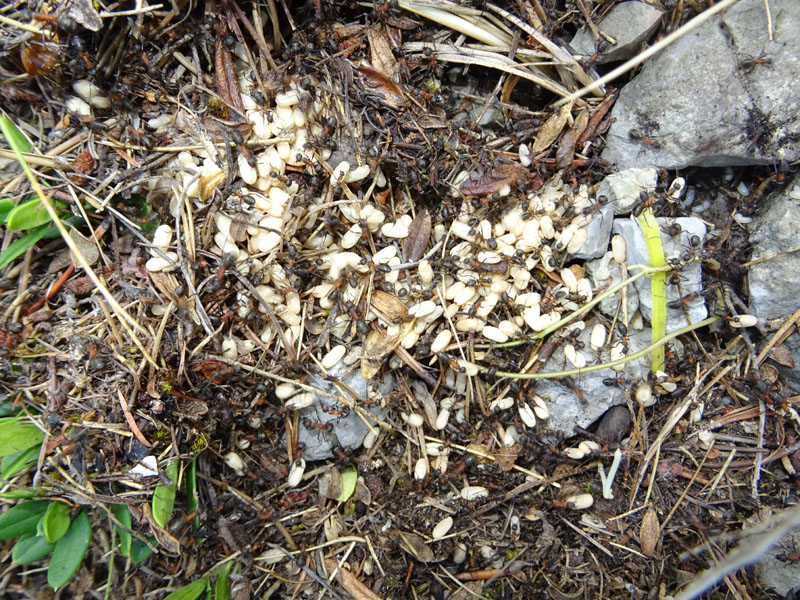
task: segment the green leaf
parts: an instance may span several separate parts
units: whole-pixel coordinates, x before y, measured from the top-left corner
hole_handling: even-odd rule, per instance
[[[39,500],[20,503],[4,512],[0,517],[0,540],[12,539],[26,534],[35,532],[38,523],[47,510],[50,503],[44,500]]]
[[[56,590],[68,582],[77,570],[82,562],[87,551],[91,537],[91,526],[89,518],[83,510],[73,521],[65,535],[55,545],[48,569],[47,576],[48,584]]]
[[[70,525],[69,506],[64,503],[52,500],[42,520],[43,524],[43,529],[46,540],[51,543],[59,541],[66,533]]]
[[[214,588],[214,600],[230,600],[231,594],[231,587],[229,574],[235,564],[235,560],[231,560],[223,565],[216,580]]]
[[[0,255],[0,268],[3,268],[24,253],[46,235],[48,228],[44,226],[40,226],[31,230],[23,236],[11,243]]]
[[[12,550],[12,561],[17,564],[24,565],[34,562],[42,558],[53,550],[54,544],[47,541],[44,537],[29,535],[19,539]]]
[[[178,466],[179,466],[177,459],[171,463],[165,468],[165,472],[173,484],[169,486],[160,485],[155,488],[153,496],[152,507],[153,516],[157,524],[162,527],[166,527],[172,515],[174,507],[177,486]]]
[[[206,589],[209,583],[208,577],[203,577],[171,593],[163,599],[165,600],[194,600],[200,596]]]
[[[23,417],[7,417],[5,418],[0,418],[0,456],[8,456],[37,445],[41,443],[44,437],[42,432]]]
[[[20,204],[10,211],[7,218],[6,228],[13,231],[20,230],[28,230],[33,228],[50,222],[50,216],[45,207],[38,198]]]
[[[153,552],[151,548],[141,540],[134,538],[131,543],[130,556],[131,560],[136,564],[140,563],[150,556]],[[155,537],[151,537],[147,539],[153,544],[157,543]]]
[[[11,148],[21,152],[29,153],[32,149],[32,147],[28,140],[21,131],[8,117],[4,116],[0,116],[0,129],[7,140]]]
[[[29,465],[37,461],[40,451],[40,446],[32,446],[32,447],[5,457],[0,462],[0,476],[4,479],[8,479],[23,470]]]
[[[0,199],[0,223],[5,223],[7,216],[9,212],[14,206],[14,202],[10,199]]]
[[[337,501],[344,502],[348,500],[354,493],[358,474],[355,465],[349,464],[341,471],[342,485],[342,491],[338,498],[337,496]]]
[[[110,507],[112,512],[117,519],[130,531],[132,522],[130,511],[127,505],[121,504],[112,504]],[[123,557],[130,557],[131,551],[132,535],[126,530],[115,524],[115,527],[120,538],[120,552]]]
[[[0,494],[0,498],[12,500],[17,499],[21,499],[34,498],[40,495],[34,491],[23,489],[12,490],[12,491]]]
[[[199,503],[196,478],[196,458],[193,458],[187,467],[186,476],[186,495],[188,508],[190,512],[197,512],[199,508]],[[199,529],[199,517],[197,514],[193,520],[194,531],[195,530]]]

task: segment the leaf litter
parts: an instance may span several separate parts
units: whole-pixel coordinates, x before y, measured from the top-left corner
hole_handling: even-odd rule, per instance
[[[610,168],[598,159],[615,89],[554,109],[553,103],[596,75],[546,32],[569,24],[536,2],[475,7],[448,2],[377,2],[371,7],[339,6],[324,0],[296,11],[271,0],[262,6],[152,7],[124,3],[106,14],[85,2],[39,2],[10,9],[2,26],[3,70],[21,76],[3,83],[4,110],[31,139],[30,163],[72,224],[76,249],[38,238],[3,269],[3,419],[23,419],[51,438],[36,458],[3,484],[9,508],[16,492],[30,492],[74,505],[72,532],[81,585],[122,596],[163,589],[163,577],[175,575],[166,591],[232,587],[230,592],[347,594],[360,598],[486,594],[536,597],[545,585],[553,596],[643,597],[660,586],[671,593],[712,561],[698,551],[679,563],[668,558],[711,541],[726,551],[755,502],[745,491],[761,484],[761,502],[774,503],[799,466],[794,438],[773,442],[797,398],[776,401],[779,376],[753,382],[747,346],[733,337],[683,336],[688,358],[668,359],[666,376],[676,392],[662,394],[658,406],[636,407],[616,430],[577,431],[570,440],[544,438],[550,413],[530,382],[501,374],[533,374],[560,345],[574,364],[588,358],[557,325],[605,290],[592,288],[575,256],[585,239],[598,183]],[[369,384],[361,395],[330,374],[331,389],[313,389],[309,377],[341,365],[375,383],[391,372],[396,384],[385,395]],[[362,447],[341,447],[335,425],[352,410],[370,424]],[[82,556],[90,514],[93,536],[114,530],[123,544],[106,559]],[[332,458],[305,463],[297,431],[304,427],[333,442]],[[625,335],[603,323],[607,340],[593,339],[593,365],[624,355]],[[32,192],[11,161],[2,163],[3,194],[20,205]],[[32,576],[16,566],[3,586],[8,597],[24,597]],[[110,305],[84,275],[73,270],[90,263],[119,305]],[[726,584],[765,598],[745,571],[738,571]],[[335,419],[318,422],[297,412],[306,400]],[[785,351],[775,342],[758,350],[785,365]],[[67,585],[70,569],[54,574],[52,585]],[[146,568],[126,570],[135,549]],[[591,312],[579,320],[591,330],[601,317]],[[641,383],[618,380],[631,397]],[[21,236],[8,227],[4,247]],[[40,115],[30,109],[60,99]],[[238,567],[218,575],[226,558]]]

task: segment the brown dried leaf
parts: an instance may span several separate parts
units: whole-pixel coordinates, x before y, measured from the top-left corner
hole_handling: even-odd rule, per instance
[[[367,29],[367,34],[370,50],[370,61],[373,67],[382,72],[394,81],[400,69],[399,65],[393,54],[387,31],[384,26],[379,26]]]
[[[494,454],[495,461],[500,469],[505,472],[510,471],[513,467],[517,459],[523,448],[522,444],[516,443],[511,446],[503,447],[499,448]]]
[[[660,526],[656,511],[651,505],[645,513],[640,528],[640,542],[642,551],[646,556],[650,557],[654,555],[660,536]]]
[[[363,353],[361,361],[361,372],[363,377],[368,380],[372,379],[378,372],[385,357],[397,347],[402,339],[413,327],[415,320],[412,319],[404,324],[396,335],[392,336],[387,336],[385,332],[372,331],[365,337],[363,345]]]
[[[426,208],[416,216],[409,226],[409,235],[402,241],[402,254],[405,261],[410,262],[415,262],[423,257],[428,243],[432,228],[431,216]]]
[[[329,572],[336,572],[336,577],[342,587],[356,600],[382,600],[375,594],[345,567],[339,567],[336,561],[332,559],[328,559],[324,562]]]
[[[500,191],[503,186],[516,184],[517,180],[521,178],[526,185],[530,178],[530,173],[526,168],[516,164],[506,164],[496,168],[489,174],[484,175],[476,180],[467,180],[459,188],[464,195],[480,196],[493,194]]]
[[[421,562],[430,562],[434,560],[435,556],[432,550],[426,545],[421,537],[415,534],[406,532],[399,530],[395,530],[401,547],[415,558]]]
[[[397,297],[381,290],[374,290],[371,299],[371,305],[373,309],[379,312],[386,317],[389,322],[399,318],[404,320],[408,314],[408,307]]]
[[[588,116],[586,111],[581,111],[575,120],[572,127],[560,139],[556,153],[556,166],[559,168],[566,168],[571,166],[576,148],[577,141],[586,128],[588,121]]]
[[[538,132],[531,151],[534,153],[538,153],[550,147],[558,138],[564,126],[568,119],[570,112],[568,105],[561,108],[558,113],[551,116],[542,126]]]
[[[406,105],[406,101],[402,90],[384,73],[370,66],[362,65],[357,68],[360,81],[365,90],[379,97],[382,103],[391,108],[397,110]]]
[[[68,233],[75,243],[76,248],[77,248],[86,260],[89,265],[93,265],[99,258],[99,251],[95,243],[87,238],[74,228]],[[70,251],[70,255],[74,264],[80,264],[74,252]]]
[[[154,536],[155,536],[159,546],[168,554],[175,556],[180,554],[180,542],[166,530],[157,524],[152,514],[152,511],[149,503],[144,503],[142,506],[144,516],[149,525]]]
[[[790,368],[795,368],[795,361],[790,351],[783,347],[777,347],[772,349],[768,353],[768,357],[783,366]]]

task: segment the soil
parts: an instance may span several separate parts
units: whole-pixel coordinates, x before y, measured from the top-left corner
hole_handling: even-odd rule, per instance
[[[37,166],[37,174],[87,247],[102,251],[92,266],[108,292],[138,324],[126,323],[59,238],[40,240],[3,268],[0,301],[3,318],[0,382],[5,415],[22,410],[48,435],[38,461],[3,482],[3,491],[24,490],[89,510],[93,538],[81,567],[57,597],[162,597],[207,575],[212,588],[224,561],[234,563],[228,597],[435,598],[665,598],[735,548],[745,521],[767,508],[783,508],[797,492],[798,454],[785,383],[768,362],[759,374],[740,335],[751,335],[761,349],[768,338],[722,326],[683,335],[684,355],[667,355],[666,370],[676,390],[641,408],[633,396],[637,382],[623,382],[629,402],[587,430],[553,444],[522,424],[515,408],[494,413],[485,408],[497,389],[510,384],[508,396],[533,403],[534,385],[495,376],[492,371],[520,371],[535,350],[532,345],[493,348],[472,381],[478,390],[464,419],[452,418],[441,431],[424,424],[437,452],[449,450],[448,464],[415,479],[418,443],[403,418],[426,409],[411,389],[426,373],[435,411],[448,392],[444,371],[459,357],[431,353],[432,338],[423,337],[405,359],[380,355],[380,376],[391,371],[397,384],[384,399],[387,426],[371,448],[336,448],[332,459],[307,463],[303,480],[290,489],[286,479],[304,449],[296,444],[301,418],[275,391],[282,382],[303,382],[319,368],[313,360],[343,338],[309,291],[327,281],[310,230],[282,231],[285,241],[272,255],[307,307],[303,344],[261,343],[258,333],[277,320],[253,302],[240,301],[259,281],[214,244],[215,211],[247,216],[248,198],[236,161],[265,147],[245,144],[248,132],[226,90],[239,85],[220,56],[255,66],[261,78],[250,97],[267,107],[292,84],[318,89],[314,97],[332,106],[307,152],[329,151],[327,166],[358,156],[389,181],[381,206],[387,214],[429,214],[429,230],[409,234],[424,250],[402,249],[415,265],[433,245],[430,227],[450,227],[465,202],[479,220],[498,221],[501,215],[559,174],[569,187],[593,189],[612,168],[601,161],[604,98],[593,99],[585,109],[598,117],[587,155],[565,127],[525,168],[518,159],[519,144],[533,145],[555,113],[556,94],[525,80],[512,83],[488,66],[445,63],[423,47],[458,35],[391,2],[365,6],[325,1],[260,3],[263,36],[252,36],[253,5],[211,1],[107,19],[90,32],[63,3],[43,1],[10,5],[0,13],[47,30],[47,43],[3,23],[3,111],[54,163]],[[145,267],[154,229],[175,222],[170,187],[173,134],[147,127],[147,121],[176,111],[178,104],[204,115],[205,139],[225,147],[226,173],[191,216],[193,248],[176,274],[152,272]],[[705,218],[727,233],[702,256],[711,312],[727,313],[721,291],[745,299],[747,236],[729,215],[756,213],[759,198],[782,184],[782,175],[769,167],[684,172],[699,196],[717,190]],[[286,168],[283,183],[298,185],[292,208],[309,210],[320,197],[335,206],[351,194],[313,162]],[[24,566],[11,562],[12,541],[5,541],[2,597],[52,598],[45,590],[47,560]],[[359,335],[370,333],[363,306],[341,300],[348,286],[394,293],[395,286],[351,272],[333,281],[333,306],[352,314]],[[117,531],[105,507],[128,504],[133,535],[156,550],[141,563],[121,554]],[[730,573],[707,597],[771,598],[747,568]],[[110,102],[82,118],[64,108],[76,80],[91,79]],[[547,37],[566,40],[583,22],[582,13],[542,1]],[[156,485],[177,489],[175,510],[164,528],[147,518]],[[0,170],[3,198],[28,199],[33,190],[15,162]],[[663,196],[674,174],[663,173],[650,202],[656,215],[683,216]],[[328,206],[316,225],[340,238],[353,225]],[[380,43],[391,43],[398,72],[391,78],[374,66]],[[608,470],[617,449],[621,458],[611,498],[604,498],[597,465]],[[127,471],[149,455],[160,459],[160,477],[134,478]],[[539,2],[504,2],[504,8],[527,21]],[[255,346],[230,358],[221,342],[233,335]],[[589,439],[599,449],[577,461],[564,452]],[[432,529],[448,515],[454,522],[443,538],[433,540]],[[498,432],[514,425],[520,436],[505,448]],[[539,267],[534,275],[544,288],[556,277]],[[741,181],[753,192],[744,202],[733,191]],[[272,45],[273,22],[285,38],[278,51]],[[484,494],[465,500],[462,489],[481,485]],[[5,229],[4,248],[25,233]],[[181,466],[174,481],[163,470],[174,460]],[[581,494],[592,495],[591,508],[575,509]],[[697,433],[712,430],[717,438],[710,448]],[[667,423],[676,406],[688,408],[676,423]],[[528,49],[542,50],[524,35],[515,42]],[[136,10],[136,2],[121,2],[113,10]],[[460,171],[470,174],[466,183],[452,184]],[[346,494],[353,469],[361,478]],[[466,335],[469,354],[476,336]]]

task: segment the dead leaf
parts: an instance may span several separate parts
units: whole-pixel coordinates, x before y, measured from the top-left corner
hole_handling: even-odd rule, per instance
[[[391,80],[396,81],[400,68],[398,63],[393,54],[387,31],[382,25],[367,29],[367,36],[369,44],[370,54],[370,61],[373,67],[388,76]]]
[[[344,566],[339,567],[336,561],[328,558],[325,562],[327,570],[331,573],[336,572],[336,577],[342,587],[356,600],[381,600],[381,598],[375,594],[348,570]]]
[[[390,108],[397,110],[405,106],[406,102],[405,97],[401,89],[384,73],[366,64],[363,64],[357,68],[359,76],[359,80],[366,91],[373,94],[378,97],[383,104]]]
[[[795,368],[795,361],[790,351],[783,347],[777,347],[772,349],[768,353],[768,357],[783,366],[790,368]]]
[[[408,307],[397,297],[381,290],[374,290],[371,299],[371,305],[373,309],[385,316],[387,320],[391,322],[397,319],[405,319],[408,315]]]
[[[395,349],[403,338],[414,326],[415,320],[413,319],[403,324],[397,334],[393,336],[387,336],[385,332],[375,331],[370,332],[364,339],[361,363],[361,372],[363,377],[368,380],[373,378],[377,374],[386,355]]]
[[[429,240],[432,228],[431,216],[426,208],[416,216],[409,226],[409,235],[402,241],[402,254],[405,261],[410,262],[415,262],[423,257]]]
[[[531,151],[534,153],[538,153],[550,147],[558,138],[564,126],[568,119],[570,112],[569,104],[561,108],[558,113],[553,115],[543,124],[538,132]]]
[[[566,168],[571,166],[576,149],[577,142],[583,132],[586,128],[588,121],[588,115],[586,111],[581,111],[575,120],[572,127],[561,137],[556,152],[556,166],[559,168]]]
[[[80,232],[73,228],[69,232],[70,237],[72,238],[77,248],[86,260],[89,265],[93,265],[99,258],[99,253],[96,244],[81,234]],[[70,254],[73,264],[79,265],[80,264],[74,252],[70,251]]]
[[[645,513],[640,528],[640,541],[642,553],[651,558],[654,554],[660,537],[660,526],[656,511],[651,505]]]
[[[516,443],[511,446],[502,447],[494,452],[494,457],[497,464],[500,469],[505,472],[510,471],[513,467],[517,459],[523,448],[522,444]]]
[[[152,510],[149,503],[142,504],[143,515],[148,523],[154,536],[155,536],[159,546],[168,554],[175,556],[180,554],[180,542],[166,530],[157,524],[152,514]]]
[[[435,556],[432,550],[426,545],[421,537],[415,534],[406,532],[399,530],[395,530],[401,547],[415,558],[421,562],[430,562],[434,560]]]
[[[520,178],[526,186],[530,178],[530,173],[526,168],[516,164],[507,164],[493,169],[490,174],[486,174],[476,180],[469,179],[462,184],[459,189],[464,195],[479,196],[484,196],[499,192],[503,187],[507,185],[511,186],[516,184]]]

